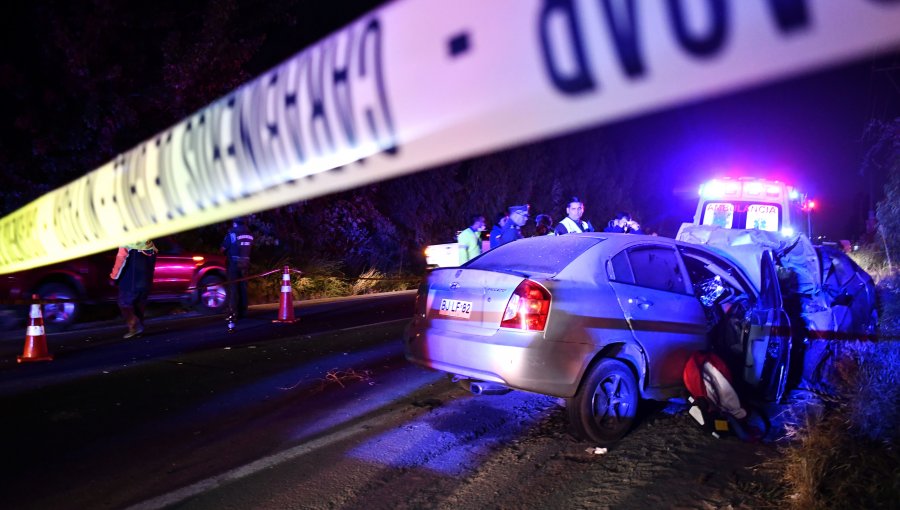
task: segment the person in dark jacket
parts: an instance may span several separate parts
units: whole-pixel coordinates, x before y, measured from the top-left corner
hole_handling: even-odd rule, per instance
[[[554,229],[552,219],[549,215],[545,214],[538,214],[535,220],[536,224],[534,236],[557,235]]]
[[[152,284],[158,250],[152,241],[144,241],[124,246],[119,248],[110,277],[119,288],[118,303],[121,312],[129,329],[123,338],[128,339],[142,334],[144,330],[144,320],[146,304]]]
[[[604,230],[604,232],[616,233],[620,233],[643,234],[640,225],[632,219],[630,214],[626,212],[618,212],[613,220],[609,221],[608,225]]]
[[[247,227],[244,218],[236,218],[222,242],[221,249],[226,258],[227,281],[232,282],[248,276],[250,267],[250,254],[254,238]],[[228,284],[228,289],[226,313],[229,321],[229,332],[233,327],[234,318],[244,318],[248,307],[247,290],[247,280]]]
[[[509,221],[509,216],[507,212],[502,212],[497,215],[495,224],[490,233],[490,250],[500,245],[500,237],[504,227]]]
[[[509,207],[509,220],[502,230],[500,236],[498,245],[503,245],[516,240],[524,238],[519,228],[525,225],[529,217],[529,204],[515,206]]]

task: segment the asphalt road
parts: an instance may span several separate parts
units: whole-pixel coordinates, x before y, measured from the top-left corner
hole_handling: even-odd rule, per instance
[[[578,510],[602,508],[755,508],[772,505],[771,479],[759,469],[761,458],[774,455],[771,446],[716,439],[701,430],[683,411],[668,413],[653,405],[640,425],[608,453],[598,454],[593,446],[570,437],[561,400],[517,391],[502,396],[472,396],[441,374],[406,363],[402,351],[403,331],[413,311],[413,292],[300,304],[297,324],[273,324],[276,306],[255,307],[234,334],[227,334],[223,318],[158,311],[142,338],[121,340],[125,328],[119,320],[88,324],[47,337],[54,361],[19,365],[14,357],[21,352],[24,331],[0,334],[0,508],[21,509],[356,509],[568,508]]]
[[[358,405],[341,411],[349,386],[366,386],[384,373],[397,380],[411,379],[414,386],[435,379],[439,375],[409,366],[402,358],[402,331],[411,316],[414,297],[411,291],[356,298],[303,303],[297,308],[297,324],[273,324],[277,306],[252,307],[249,317],[239,323],[236,333],[228,334],[221,316],[169,315],[149,319],[146,334],[135,340],[121,340],[125,328],[119,320],[80,325],[68,332],[48,334],[48,346],[55,359],[49,362],[18,364],[15,357],[22,352],[24,332],[7,331],[0,338],[0,402],[3,451],[0,469],[0,500],[4,508],[120,508],[152,498],[316,437],[347,420],[354,420]]]

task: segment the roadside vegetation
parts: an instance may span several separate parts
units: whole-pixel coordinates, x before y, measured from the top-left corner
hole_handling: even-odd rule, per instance
[[[900,330],[882,327],[882,340],[847,342],[837,347],[838,360],[832,373],[836,380],[830,382],[838,390],[828,398],[826,411],[818,421],[811,420],[805,427],[792,431],[792,441],[784,449],[782,472],[790,507],[805,509],[871,508],[896,508],[900,497],[900,375]],[[900,294],[896,286],[888,292],[894,303],[900,302]],[[900,317],[893,315],[884,317],[895,325]]]
[[[345,273],[340,263],[332,261],[314,260],[299,264],[293,264],[289,258],[281,258],[276,261],[272,261],[254,264],[251,274],[261,274],[275,269],[279,269],[276,273],[263,277],[248,280],[248,293],[251,304],[279,302],[280,297],[283,273],[280,269],[286,266],[299,272],[291,272],[292,299],[299,300],[351,296],[416,289],[422,277],[411,273],[387,273],[371,268],[354,275]]]
[[[835,343],[836,362],[829,383],[838,390],[828,396],[826,411],[819,420],[807,423],[805,427],[793,431],[791,441],[785,449],[781,467],[789,507],[803,509],[900,508],[900,266],[900,156],[900,118],[893,123],[881,126],[881,136],[874,148],[887,153],[887,160],[893,170],[885,187],[885,198],[878,204],[877,215],[879,228],[871,242],[852,253],[853,259],[875,278],[878,291],[880,324],[878,341],[865,340]]]

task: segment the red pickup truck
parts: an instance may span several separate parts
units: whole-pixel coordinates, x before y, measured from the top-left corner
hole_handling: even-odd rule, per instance
[[[87,257],[15,273],[0,276],[0,305],[6,308],[5,313],[7,321],[24,317],[22,303],[30,300],[34,293],[45,299],[71,299],[71,302],[44,304],[43,317],[46,326],[68,327],[78,319],[85,305],[116,301],[118,290],[110,281],[109,275],[114,262],[116,250]],[[159,302],[180,302],[194,307],[202,313],[210,314],[223,312],[226,302],[227,288],[220,284],[226,280],[225,256],[186,252],[180,249],[177,244],[169,240],[156,241],[159,252],[155,268],[153,284],[149,300]],[[19,306],[9,307],[10,303],[19,303]]]

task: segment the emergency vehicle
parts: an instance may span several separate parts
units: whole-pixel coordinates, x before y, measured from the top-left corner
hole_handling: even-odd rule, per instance
[[[789,272],[793,275],[780,282],[780,293],[800,301],[800,308],[790,320],[795,324],[803,324],[805,328],[797,330],[808,338],[866,338],[877,333],[878,319],[874,280],[842,250],[829,245],[814,245],[809,237],[809,215],[815,205],[804,194],[780,181],[745,177],[714,179],[702,184],[693,223],[683,223],[676,237],[680,241],[708,246],[723,252],[749,272],[756,283],[762,285],[761,275],[755,272],[759,259],[757,252],[759,248],[770,250],[779,268]]]
[[[713,179],[703,184],[700,189],[700,196],[693,220],[693,225],[715,226],[730,229],[749,229],[780,233],[787,238],[802,230],[805,207],[810,203],[804,203],[804,197],[794,188],[778,180],[770,180],[747,177]]]

